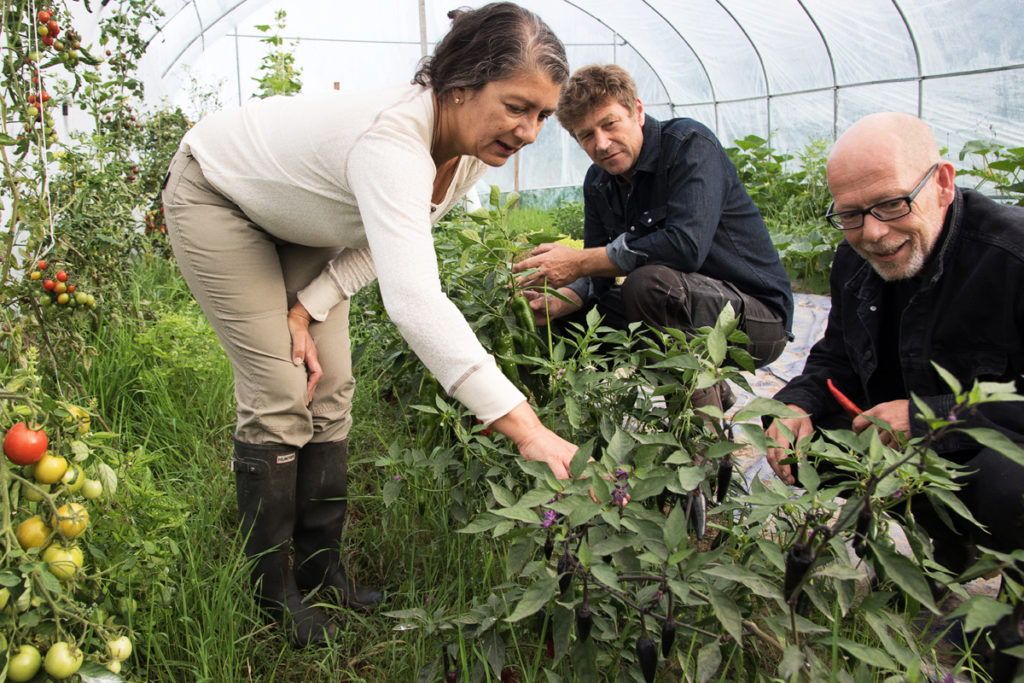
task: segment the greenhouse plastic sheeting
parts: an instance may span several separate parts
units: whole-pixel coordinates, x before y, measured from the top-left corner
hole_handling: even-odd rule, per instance
[[[797,153],[815,138],[831,139],[864,114],[882,110],[900,110],[918,114],[931,124],[954,162],[965,141],[977,138],[993,139],[1007,146],[1024,145],[1024,2],[1016,0],[526,0],[519,3],[542,16],[566,44],[572,69],[594,62],[618,62],[634,75],[647,110],[656,117],[690,116],[712,127],[726,145],[751,133],[763,137],[777,150]],[[268,52],[255,25],[272,24],[275,10],[287,10],[286,45],[292,43],[304,90],[359,89],[409,80],[419,60],[448,29],[447,10],[466,3],[434,0],[306,0],[297,3],[263,0],[163,0],[163,15],[142,65],[150,99],[167,99],[188,109],[196,91],[215,92],[222,106],[236,106],[253,96],[260,59]],[[524,189],[579,185],[589,161],[570,137],[553,121],[517,161],[490,173],[486,182]]]

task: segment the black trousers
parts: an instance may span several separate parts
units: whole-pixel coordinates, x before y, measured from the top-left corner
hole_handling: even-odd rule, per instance
[[[756,368],[768,365],[780,356],[788,340],[782,315],[757,299],[740,291],[729,283],[695,273],[683,273],[665,266],[642,266],[629,274],[621,286],[612,287],[598,302],[597,309],[604,317],[605,325],[624,330],[632,322],[644,322],[658,329],[674,328],[690,334],[703,326],[713,326],[727,303],[731,304],[739,320],[739,327],[751,339],[746,349],[754,358]],[[565,320],[581,322],[587,312],[582,310]]]

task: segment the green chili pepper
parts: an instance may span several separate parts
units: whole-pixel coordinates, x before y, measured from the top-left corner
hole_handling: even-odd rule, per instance
[[[527,300],[523,295],[514,297],[512,304],[512,311],[519,325],[525,330],[532,332],[536,332],[536,326],[534,314]]]
[[[496,347],[497,361],[502,372],[514,383],[518,385],[520,381],[518,365],[512,357],[515,353],[515,344],[513,334],[505,332],[498,337]]]

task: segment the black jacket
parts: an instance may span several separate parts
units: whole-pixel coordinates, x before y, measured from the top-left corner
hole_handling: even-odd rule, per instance
[[[643,127],[643,143],[632,173],[628,199],[622,204],[618,179],[595,164],[589,168],[583,186],[585,202],[584,247],[608,246],[610,260],[627,274],[644,265],[664,265],[684,273],[699,273],[728,283],[772,308],[782,317],[787,333],[791,331],[794,305],[789,279],[760,213],[743,186],[732,162],[711,130],[694,120],[681,118],[663,122],[647,115]],[[577,280],[569,286],[581,296],[585,306],[600,298],[612,284],[612,278],[590,277]]]
[[[955,399],[931,363],[935,363],[952,373],[966,389],[975,381],[1015,381],[1018,394],[1024,391],[1024,207],[1001,205],[972,190],[957,189],[953,202],[948,209],[943,233],[917,287],[899,318],[898,358],[902,379],[878,375],[880,351],[886,335],[897,334],[893,326],[882,325],[881,314],[890,288],[845,240],[839,246],[831,268],[831,308],[825,335],[810,351],[804,370],[775,396],[776,400],[801,406],[814,420],[839,411],[825,384],[828,377],[863,410],[893,398],[893,391],[922,398],[937,416],[948,415]],[[967,419],[968,425],[996,428],[1018,443],[1024,443],[1024,401],[985,405]],[[937,445],[938,452],[977,451],[978,444],[963,434],[952,434]],[[915,418],[911,425],[912,436],[924,435],[925,425]]]

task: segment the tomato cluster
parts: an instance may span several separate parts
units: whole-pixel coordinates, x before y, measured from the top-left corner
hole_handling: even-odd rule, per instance
[[[96,304],[95,297],[78,289],[76,285],[70,282],[70,277],[65,270],[58,270],[52,278],[45,277],[45,272],[48,268],[48,264],[44,259],[37,262],[37,268],[29,273],[29,281],[40,281],[44,292],[38,299],[39,305],[44,308],[53,305],[60,307],[74,308],[78,307],[95,308]]]
[[[49,47],[62,54],[62,60],[66,63],[73,59],[77,63],[79,56],[78,51],[81,47],[79,38],[74,31],[67,31],[63,40],[59,38],[62,28],[56,19],[56,9],[42,9],[37,12],[36,17],[37,22],[36,33],[44,46]]]
[[[4,439],[4,453],[13,464],[23,466],[19,484],[21,497],[43,510],[34,514],[28,514],[16,525],[15,536],[23,551],[40,553],[50,572],[62,582],[71,579],[84,564],[83,552],[74,542],[89,526],[89,513],[83,504],[71,499],[81,497],[89,501],[102,495],[102,483],[86,476],[81,466],[56,453],[49,448],[50,442],[44,429],[34,429],[20,421],[7,430]],[[49,517],[49,524],[45,520],[47,508],[55,510]],[[64,499],[63,504],[58,505],[59,499]]]
[[[24,100],[20,115],[24,128],[17,138],[18,143],[24,150],[31,141],[48,147],[57,140],[55,125],[49,109],[51,97],[44,87],[40,69],[60,63],[69,70],[73,70],[81,62],[94,66],[100,62],[82,48],[79,35],[72,29],[62,26],[56,18],[56,8],[40,9],[33,17],[35,24],[34,35],[29,42],[29,49],[24,55],[24,63],[29,69],[28,94]],[[56,51],[55,60],[47,60],[46,50]]]
[[[44,146],[48,146],[57,140],[55,125],[49,109],[52,98],[43,85],[40,79],[37,64],[43,57],[39,52],[31,52],[26,56],[26,61],[33,70],[31,91],[26,98],[22,116],[25,131],[19,138],[24,139],[26,134],[33,140],[40,141]]]
[[[85,457],[72,441],[90,434],[90,418],[86,409],[70,404],[62,404],[63,418],[56,433],[56,442],[50,439],[44,427],[18,422],[7,428],[3,438],[3,450],[10,464],[2,468],[2,485],[8,487],[14,513],[11,522],[17,546],[11,545],[4,556],[15,559],[10,569],[21,568],[23,576],[32,576],[36,566],[50,574],[48,581],[21,581],[0,586],[0,622],[18,624],[22,615],[63,596],[71,596],[86,578],[87,562],[79,541],[90,525],[89,503],[103,495],[104,485],[86,474]],[[7,681],[32,681],[42,669],[53,678],[63,680],[78,672],[85,659],[81,641],[59,631],[42,654],[43,640],[37,636],[30,642],[17,643],[16,635],[7,662]],[[131,640],[104,625],[101,635],[107,650],[92,657],[117,674],[132,651]],[[16,633],[6,625],[0,633],[0,651],[7,651],[6,633]]]
[[[166,233],[166,224],[164,216],[164,209],[161,204],[158,208],[147,210],[145,221],[147,234],[158,233]]]

